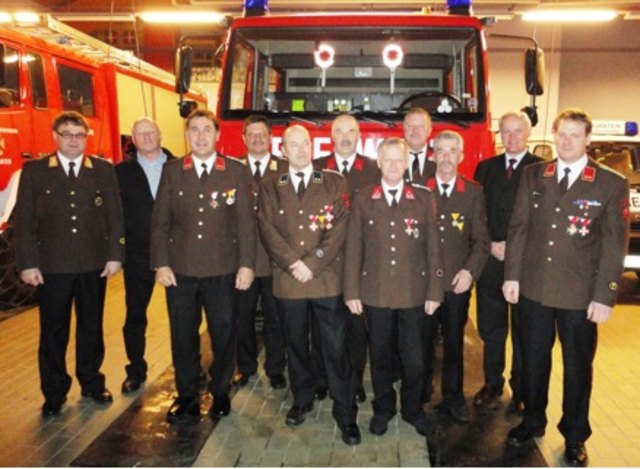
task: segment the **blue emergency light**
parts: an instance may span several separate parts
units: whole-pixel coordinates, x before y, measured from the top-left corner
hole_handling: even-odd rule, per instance
[[[264,16],[268,11],[268,6],[269,0],[245,0],[244,5],[243,16]]]
[[[450,14],[464,15],[467,16],[471,15],[472,11],[472,0],[447,0],[446,3],[447,12]]]
[[[630,136],[636,136],[638,133],[638,122],[632,121],[629,121],[625,122],[625,135]]]

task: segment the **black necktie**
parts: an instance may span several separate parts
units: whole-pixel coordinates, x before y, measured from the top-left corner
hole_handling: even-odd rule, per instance
[[[412,164],[412,174],[415,174],[419,176],[421,175],[420,172],[419,156],[422,152],[410,152],[410,153],[414,158]]]
[[[566,192],[568,189],[569,178],[569,174],[572,170],[568,167],[564,169],[564,175],[560,181],[559,183],[559,187],[560,195],[563,196]]]
[[[304,173],[302,172],[298,172],[294,174],[300,179],[300,180],[298,184],[297,191],[298,197],[301,199],[304,193],[306,188],[304,180]]]
[[[506,171],[506,175],[507,179],[511,178],[513,174],[515,168],[515,164],[517,160],[513,158],[510,158],[508,161],[509,164]]]
[[[341,172],[343,175],[347,175],[348,173],[348,168],[349,162],[346,160],[345,159],[342,163],[343,168],[342,168]]]
[[[398,191],[398,189],[389,189],[388,192],[391,196],[392,197],[391,204],[391,208],[397,207],[398,206],[398,202],[396,198],[396,195]]]
[[[442,198],[447,199],[449,198],[448,191],[448,190],[450,186],[448,183],[442,183],[441,186],[441,194]]]
[[[260,169],[260,167],[261,161],[255,161],[255,170],[253,174],[255,180],[258,182],[261,180],[262,175]]]
[[[201,173],[200,174],[200,180],[202,181],[206,180],[206,179],[208,175],[207,167],[206,163],[202,163],[201,167],[202,169]]]
[[[76,173],[74,168],[75,168],[76,163],[72,161],[70,163],[69,161],[68,177],[72,180],[76,180]]]

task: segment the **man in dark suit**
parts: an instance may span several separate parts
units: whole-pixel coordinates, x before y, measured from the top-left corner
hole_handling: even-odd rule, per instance
[[[597,340],[597,324],[610,319],[618,291],[629,237],[629,183],[624,177],[589,158],[586,153],[591,133],[591,118],[581,109],[569,109],[560,113],[553,123],[557,160],[537,164],[524,169],[508,231],[503,292],[506,299],[513,304],[518,302],[522,331],[522,346],[523,368],[522,392],[524,411],[522,423],[508,433],[507,443],[514,446],[521,446],[544,434],[547,422],[546,411],[553,345],[557,331],[562,347],[563,365],[563,414],[558,427],[565,440],[565,461],[569,466],[582,467],[589,461],[584,443],[590,436],[589,405]]]
[[[429,317],[426,322],[427,360],[433,360],[433,346],[438,324],[441,324],[443,340],[443,359],[441,384],[442,401],[438,409],[442,412],[448,413],[458,422],[467,423],[470,419],[464,396],[463,385],[464,370],[463,365],[464,328],[468,319],[470,292],[474,279],[478,278],[489,254],[490,240],[486,226],[485,201],[481,186],[457,173],[458,164],[463,160],[463,140],[460,134],[452,131],[443,131],[434,138],[434,156],[437,167],[436,176],[427,181],[427,187],[438,195],[436,199],[438,212],[440,245],[443,251],[444,265],[444,301],[433,317]]]
[[[316,168],[338,171],[346,178],[350,197],[354,196],[355,192],[364,187],[379,182],[381,176],[380,171],[375,160],[356,153],[360,137],[360,130],[357,120],[352,115],[342,114],[335,118],[332,124],[332,138],[334,151],[331,155],[314,160]],[[348,336],[348,346],[352,369],[357,402],[363,402],[367,399],[363,386],[363,377],[366,365],[367,353],[367,334],[364,316],[347,314],[349,319]],[[322,372],[322,379],[327,380]],[[314,352],[318,350],[314,346]]]
[[[356,421],[357,409],[350,381],[350,367],[346,347],[347,316],[342,305],[342,255],[348,217],[349,196],[345,179],[337,172],[313,169],[312,161],[311,140],[307,129],[295,124],[284,132],[282,149],[289,162],[289,171],[261,182],[258,215],[260,231],[264,245],[272,259],[274,292],[285,329],[289,375],[294,402],[286,417],[286,425],[299,426],[313,408],[316,380],[310,357],[309,342],[309,313],[310,307],[316,316],[330,395],[334,401],[332,414],[340,429],[343,442],[349,445],[359,445],[361,437]]]
[[[67,373],[65,357],[69,336],[72,303],[75,303],[77,320],[76,341],[76,373],[82,389],[82,395],[101,403],[112,402],[112,395],[105,386],[105,376],[99,371],[104,357],[104,346],[102,326],[106,279],[118,272],[124,259],[124,231],[117,179],[112,165],[102,159],[84,154],[89,128],[83,116],[75,112],[62,112],[53,121],[53,139],[57,147],[57,153],[25,164],[23,169],[17,200],[17,239],[16,262],[22,281],[38,288],[40,312],[40,343],[38,355],[42,391],[45,397],[42,413],[45,417],[58,414],[71,385],[71,378]]]
[[[204,308],[212,344],[214,360],[210,370],[211,380],[208,387],[215,399],[208,413],[215,419],[228,415],[230,411],[229,388],[234,369],[235,349],[236,290],[247,290],[253,280],[255,264],[256,230],[246,168],[237,160],[216,154],[215,146],[218,136],[218,124],[214,114],[207,110],[194,110],[186,120],[186,137],[192,152],[184,158],[165,163],[153,211],[151,226],[151,267],[156,269],[156,280],[166,287],[170,323],[172,352],[178,395],[167,413],[167,420],[171,423],[186,417],[200,415],[199,402],[200,343],[198,330],[201,322],[201,304]]]
[[[373,407],[374,413],[369,428],[373,434],[382,435],[387,431],[388,421],[396,414],[396,393],[393,386],[395,377],[395,356],[399,357],[402,367],[401,415],[403,419],[415,427],[420,434],[426,435],[428,429],[426,416],[422,408],[422,397],[424,382],[424,314],[433,315],[443,298],[442,270],[442,257],[438,239],[435,201],[432,193],[422,186],[412,186],[403,181],[408,162],[408,150],[406,142],[393,136],[384,140],[378,148],[378,161],[383,176],[380,182],[362,189],[356,193],[345,246],[345,272],[344,279],[345,301],[352,314],[360,316],[364,313],[369,328],[370,348],[370,364],[374,393]]]
[[[410,109],[405,116],[403,122],[403,127],[404,137],[409,147],[409,153],[410,159],[405,179],[410,182],[417,182],[421,183],[430,178],[435,174],[436,168],[436,164],[429,159],[429,138],[432,128],[432,122],[431,117],[427,111],[422,108],[416,107]]]
[[[264,321],[263,326],[265,353],[264,368],[273,389],[284,389],[287,384],[284,371],[286,365],[284,333],[273,294],[273,281],[269,257],[258,236],[256,254],[256,271],[255,278],[249,289],[239,292],[237,296],[237,365],[238,373],[234,378],[234,384],[245,386],[249,379],[257,370],[257,359],[258,353],[256,340],[255,323],[256,309],[260,298]],[[271,124],[267,118],[261,115],[251,115],[244,121],[243,132],[243,139],[248,151],[244,161],[251,181],[254,209],[254,214],[257,209],[258,188],[261,180],[278,175],[288,170],[287,161],[270,154],[271,136]]]
[[[508,112],[500,118],[499,125],[501,138],[506,152],[482,162],[478,165],[474,178],[483,186],[486,204],[487,222],[491,243],[491,253],[477,282],[477,320],[478,332],[484,343],[484,353],[483,364],[485,384],[474,396],[474,405],[494,409],[499,406],[499,396],[503,393],[505,362],[505,349],[509,328],[509,305],[502,296],[501,287],[504,277],[504,257],[508,225],[512,211],[518,184],[524,167],[542,160],[527,151],[527,141],[531,132],[531,124],[527,115],[522,112]],[[522,397],[520,391],[521,369],[521,343],[517,303],[511,306],[512,365],[509,383],[512,390],[512,398],[509,411],[522,412]]]
[[[161,133],[156,123],[147,116],[134,121],[131,132],[131,139],[135,147],[130,157],[116,166],[125,223],[126,245],[126,261],[123,267],[125,287],[126,317],[123,329],[125,347],[129,363],[126,367],[127,376],[122,385],[122,393],[129,393],[139,389],[142,383],[146,380],[147,364],[144,359],[147,318],[147,310],[155,283],[155,273],[150,267],[149,243],[151,216],[164,162],[175,158],[168,151],[164,151],[161,146]]]

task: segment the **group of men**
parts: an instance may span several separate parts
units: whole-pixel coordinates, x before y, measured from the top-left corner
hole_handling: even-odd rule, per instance
[[[625,179],[586,157],[591,129],[590,116],[575,108],[561,113],[553,123],[558,159],[546,163],[526,151],[531,125],[526,113],[510,112],[500,118],[500,131],[506,153],[479,163],[473,182],[456,171],[465,154],[461,134],[445,130],[431,138],[431,117],[418,107],[405,114],[404,138],[388,137],[378,147],[377,162],[358,154],[359,126],[353,115],[341,114],[332,123],[333,154],[313,160],[311,137],[305,128],[294,124],[283,133],[282,159],[271,154],[271,125],[264,116],[249,116],[242,131],[248,154],[242,161],[215,153],[219,124],[211,111],[195,110],[186,120],[185,130],[191,153],[178,160],[160,146],[160,129],[147,117],[135,122],[132,131],[135,153],[116,167],[83,153],[89,128],[80,114],[63,112],[52,125],[57,153],[24,166],[19,192],[17,214],[17,262],[23,280],[39,289],[41,328],[39,358],[45,417],[59,413],[71,383],[65,364],[72,301],[77,308],[78,375],[83,395],[105,403],[113,399],[99,370],[104,356],[102,321],[105,281],[124,265],[127,314],[124,333],[129,362],[122,392],[136,391],[146,379],[145,346],[146,313],[155,280],[166,288],[177,395],[166,416],[170,422],[200,416],[200,391],[203,379],[198,331],[204,309],[214,355],[208,388],[214,398],[209,414],[216,419],[230,414],[230,384],[244,385],[257,370],[255,316],[259,298],[264,317],[265,371],[274,390],[286,387],[285,367],[294,399],[285,423],[297,427],[327,391],[333,400],[332,414],[347,445],[356,445],[362,440],[357,421],[358,403],[367,399],[362,385],[368,350],[374,397],[370,433],[383,435],[396,411],[395,380],[401,378],[400,415],[422,435],[428,431],[423,404],[430,398],[435,337],[440,329],[443,338],[442,401],[437,409],[464,424],[470,419],[463,392],[463,349],[471,287],[477,282],[478,329],[484,344],[484,385],[473,399],[474,405],[496,408],[504,386],[505,346],[510,324],[513,349],[511,409],[523,415],[522,423],[510,432],[506,443],[522,447],[545,433],[551,353],[557,327],[565,363],[563,413],[559,428],[566,441],[565,456],[569,465],[582,466],[588,461],[584,443],[590,434],[588,411],[597,324],[609,318],[620,280],[628,233],[628,185]]]

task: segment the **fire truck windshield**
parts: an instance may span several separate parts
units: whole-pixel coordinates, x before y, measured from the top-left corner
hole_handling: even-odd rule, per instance
[[[451,120],[460,123],[482,121],[486,115],[484,78],[479,31],[469,27],[342,27],[309,27],[269,28],[248,27],[237,28],[232,35],[227,56],[224,84],[221,94],[221,112],[223,118],[241,118],[253,112],[264,112],[272,118],[290,118],[295,116],[313,120],[331,119],[339,112],[361,113],[384,122],[399,120],[410,107],[422,107],[428,110],[436,120]]]

